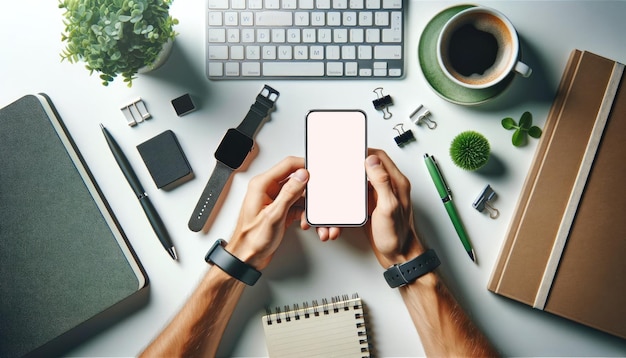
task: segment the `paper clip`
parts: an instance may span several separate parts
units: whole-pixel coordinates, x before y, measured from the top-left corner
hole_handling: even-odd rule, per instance
[[[410,114],[409,118],[410,117],[416,125],[426,124],[427,127],[432,130],[437,127],[437,123],[430,118],[431,112],[426,108],[420,104],[418,108]],[[412,118],[417,115],[417,119]]]
[[[499,216],[499,211],[491,205],[491,201],[495,199],[496,195],[495,191],[491,188],[489,184],[488,183],[484,189],[481,192],[472,205],[474,208],[480,212],[482,212],[486,209],[489,213],[490,218],[495,219]]]
[[[393,116],[387,107],[393,104],[392,98],[388,95],[383,95],[383,90],[382,86],[377,88],[372,91],[377,94],[378,98],[373,101],[374,109],[383,111],[383,118],[388,119]]]
[[[415,140],[414,134],[411,130],[405,131],[404,132],[403,126],[404,125],[400,123],[393,127],[399,134],[398,136],[394,137],[394,139],[398,147],[402,147],[407,143]]]
[[[126,118],[129,126],[134,126],[138,123],[140,123],[147,119],[151,118],[151,114],[147,110],[145,104],[140,97],[129,104],[120,108]]]

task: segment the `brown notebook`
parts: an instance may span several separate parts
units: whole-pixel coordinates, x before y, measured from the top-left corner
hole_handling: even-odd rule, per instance
[[[626,339],[626,219],[626,150],[624,138],[626,131],[626,80],[623,73],[624,65],[588,52],[574,50],[571,55],[563,74],[557,94],[547,119],[537,152],[523,187],[516,210],[488,285],[489,290],[532,306]]]

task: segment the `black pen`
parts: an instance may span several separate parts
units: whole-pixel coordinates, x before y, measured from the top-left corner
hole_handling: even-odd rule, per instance
[[[140,203],[160,242],[174,260],[177,260],[176,252],[169,235],[163,223],[156,210],[149,199],[125,155],[115,140],[102,124],[100,124],[102,131],[114,157]]]

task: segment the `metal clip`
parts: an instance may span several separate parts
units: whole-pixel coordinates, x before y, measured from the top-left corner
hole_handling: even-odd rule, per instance
[[[491,201],[495,199],[496,195],[495,191],[491,188],[489,184],[488,183],[484,189],[481,192],[472,205],[474,208],[480,212],[482,212],[486,209],[489,213],[490,218],[495,219],[499,216],[499,210],[495,209],[491,204]]]
[[[403,125],[404,124],[399,123],[393,127],[398,133],[399,135],[393,138],[399,147],[402,147],[407,143],[415,140],[414,134],[411,130],[405,131],[404,132]]]
[[[418,108],[410,114],[409,118],[413,119],[413,117],[417,115],[417,118],[412,121],[417,125],[426,124],[427,127],[432,130],[437,127],[437,123],[430,118],[431,112],[426,108],[420,104]]]
[[[145,104],[141,98],[137,98],[137,99],[127,105],[120,108],[127,120],[129,126],[134,126],[138,123],[140,123],[152,117],[151,116],[146,107]]]
[[[388,119],[392,117],[392,115],[387,107],[393,104],[392,98],[388,95],[383,95],[383,90],[382,86],[377,88],[372,91],[377,94],[378,98],[372,102],[376,110],[381,110],[383,113],[383,118]]]

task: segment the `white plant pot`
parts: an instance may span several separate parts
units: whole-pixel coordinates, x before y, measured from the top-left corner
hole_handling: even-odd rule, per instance
[[[171,52],[173,45],[173,40],[171,39],[164,43],[163,47],[152,64],[142,67],[137,70],[137,73],[144,74],[149,72],[155,70],[165,63],[169,56]]]

